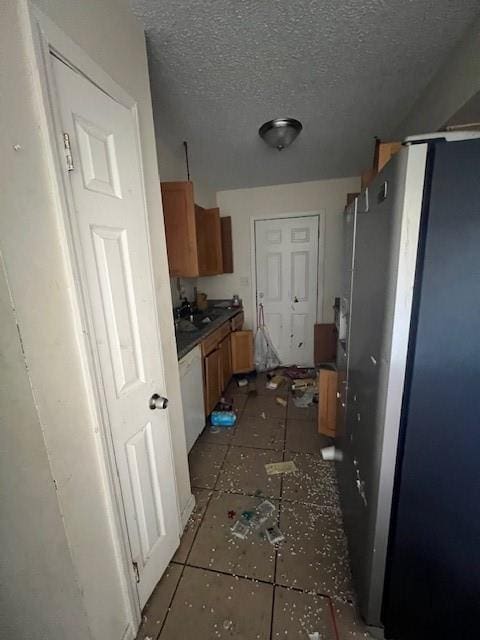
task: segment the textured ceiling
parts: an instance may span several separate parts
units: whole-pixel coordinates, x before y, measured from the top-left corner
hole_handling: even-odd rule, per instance
[[[246,187],[354,175],[371,162],[372,136],[388,138],[469,24],[480,11],[477,0],[185,0],[130,0],[132,8],[144,23],[147,37],[156,128],[170,147],[179,150],[184,139],[189,141],[192,179],[203,179],[218,189]],[[281,152],[268,148],[256,132],[264,121],[280,116],[291,116],[303,121],[304,129],[292,146]]]

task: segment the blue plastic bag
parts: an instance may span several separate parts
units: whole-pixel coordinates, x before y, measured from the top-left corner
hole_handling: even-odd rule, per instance
[[[236,424],[236,416],[235,412],[231,411],[213,411],[211,414],[210,419],[212,426],[232,427]]]

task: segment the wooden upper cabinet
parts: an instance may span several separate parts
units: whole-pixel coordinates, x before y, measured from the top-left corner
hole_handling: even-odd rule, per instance
[[[220,217],[221,227],[222,258],[223,262],[223,273],[234,273],[233,262],[232,228],[231,216]]]
[[[162,182],[161,186],[169,270],[171,276],[192,277],[223,274],[221,221],[218,208],[206,209],[194,204],[193,182]]]
[[[198,247],[198,263],[200,276],[206,276],[217,275],[223,273],[222,247],[221,238],[221,228],[219,208],[205,209],[196,205],[195,208],[196,224],[196,228]]]
[[[195,277],[199,275],[198,252],[196,222],[193,188],[193,182],[162,182],[161,186],[169,270],[171,276]]]

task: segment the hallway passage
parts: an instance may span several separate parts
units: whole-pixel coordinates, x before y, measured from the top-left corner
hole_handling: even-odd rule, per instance
[[[318,640],[356,640],[369,637],[356,613],[335,473],[334,463],[322,461],[320,449],[330,444],[329,440],[317,434],[316,419],[317,407],[297,408],[286,385],[273,392],[265,388],[265,376],[258,376],[253,393],[251,387],[239,388],[234,381],[224,396],[234,401],[239,417],[236,428],[214,430],[207,427],[193,448],[189,459],[191,481],[197,504],[175,556],[144,610],[144,620],[137,639],[163,640],[231,638],[249,640],[275,640],[279,638],[298,638]],[[276,507],[264,525],[240,540],[232,534],[231,527],[244,513],[248,518],[266,498]],[[297,471],[280,475],[267,475],[264,464],[293,460]],[[265,528],[277,524],[286,539],[274,547],[266,538]],[[277,403],[278,396],[286,400],[286,406]]]

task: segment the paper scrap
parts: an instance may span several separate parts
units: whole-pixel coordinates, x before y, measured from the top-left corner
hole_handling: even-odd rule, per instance
[[[321,449],[321,453],[323,460],[330,460],[339,461],[339,462],[343,460],[343,452],[339,449],[334,446],[328,446],[330,447],[325,447]]]
[[[277,525],[267,528],[265,531],[268,541],[272,544],[277,544],[283,541],[285,537]]]
[[[245,539],[247,536],[250,530],[250,528],[239,520],[237,520],[231,529],[232,534],[236,537],[240,538],[241,539]]]
[[[297,471],[297,467],[293,461],[287,461],[283,462],[268,463],[264,466],[268,475],[275,475],[285,473],[291,473]]]
[[[276,397],[276,403],[281,406],[286,407],[287,405],[287,400],[284,398],[280,397]]]

